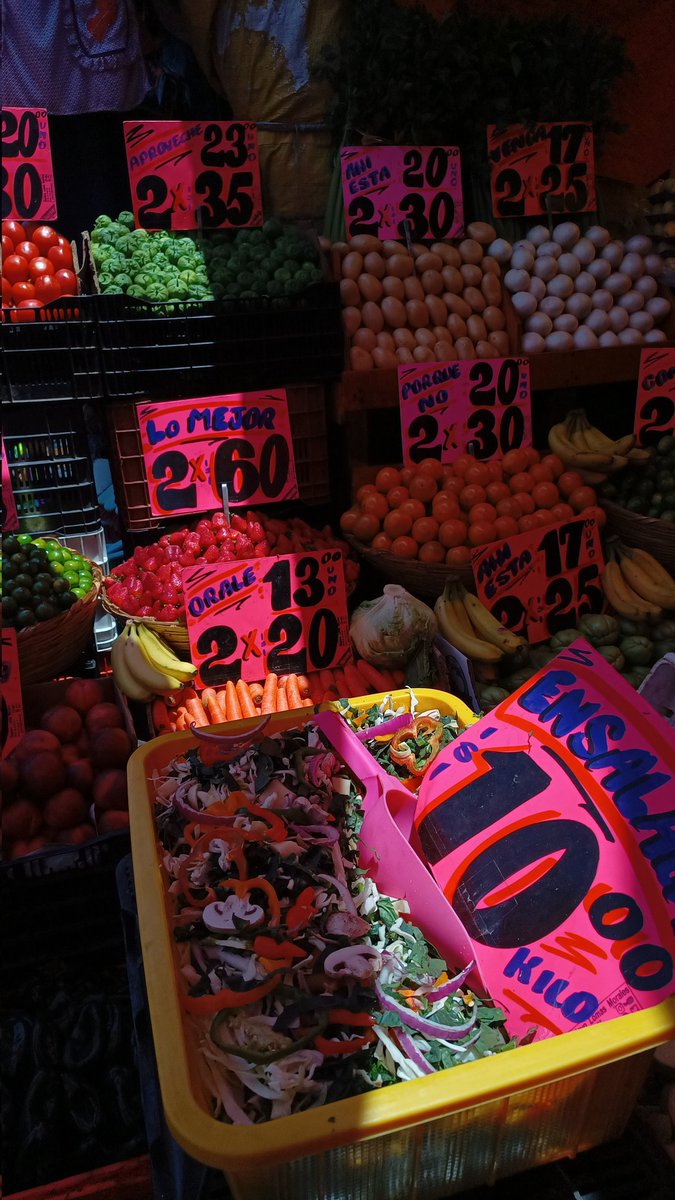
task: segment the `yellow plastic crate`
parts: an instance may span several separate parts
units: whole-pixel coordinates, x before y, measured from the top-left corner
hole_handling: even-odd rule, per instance
[[[393,707],[410,711],[411,691],[414,691],[418,704],[416,711],[420,716],[432,710],[438,710],[442,716],[455,716],[463,729],[474,723],[478,718],[465,703],[453,695],[433,689],[423,688],[402,688],[386,692],[382,692],[348,699],[347,703],[360,713],[383,701],[387,697],[391,697]],[[340,711],[340,701],[331,701],[319,706],[319,711]],[[375,728],[374,737],[378,733]]]
[[[261,1125],[229,1126],[213,1118],[195,1068],[197,1050],[183,1021],[152,813],[151,773],[196,743],[191,733],[177,733],[154,740],[135,752],[128,765],[133,860],[142,950],[162,1099],[168,1126],[179,1144],[194,1158],[224,1171],[235,1200],[426,1200],[436,1200],[578,1152],[620,1135],[630,1116],[649,1065],[652,1049],[675,1035],[675,997],[652,1008],[431,1075]],[[276,732],[312,721],[311,712],[273,715],[267,731]]]

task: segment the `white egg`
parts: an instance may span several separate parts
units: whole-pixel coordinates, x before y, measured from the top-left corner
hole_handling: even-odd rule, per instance
[[[602,248],[610,241],[610,234],[608,230],[603,227],[597,225],[589,228],[586,232],[585,237],[589,239],[596,248]]]
[[[605,282],[606,289],[611,292],[613,296],[619,296],[624,294],[630,290],[632,281],[628,276],[621,272],[617,272],[610,275]]]
[[[614,299],[612,295],[607,289],[600,288],[595,291],[590,299],[593,308],[600,309],[607,312],[611,309],[614,303]]]
[[[594,309],[586,318],[584,324],[589,328],[598,336],[610,328],[610,321],[609,314],[599,309]]]
[[[546,285],[543,279],[535,276],[532,276],[530,280],[529,291],[537,300],[540,300],[546,296]]]
[[[644,275],[635,281],[635,290],[639,291],[647,300],[651,299],[657,294],[658,286],[655,279],[649,275]]]
[[[565,307],[566,311],[581,321],[591,311],[592,305],[592,300],[590,296],[582,293],[575,293],[566,300]]]
[[[526,237],[529,242],[536,247],[549,240],[550,235],[548,229],[542,225],[537,225],[528,230]]]
[[[604,260],[608,261],[614,269],[618,268],[624,256],[623,244],[619,241],[611,241],[601,251],[600,257]]]
[[[530,280],[530,275],[526,270],[520,269],[511,269],[504,275],[504,284],[511,293],[524,292],[528,291]]]
[[[661,330],[653,329],[645,334],[644,335],[644,341],[646,344],[653,345],[662,344],[667,341],[666,334]]]
[[[513,251],[510,265],[512,269],[521,269],[530,272],[534,265],[534,253],[524,248],[518,248]]]
[[[644,260],[645,272],[651,276],[658,277],[662,274],[664,267],[663,258],[657,254],[648,254]]]
[[[612,265],[606,260],[601,258],[597,258],[587,266],[587,271],[599,282],[604,282],[612,272]]]
[[[527,317],[532,315],[537,309],[537,299],[528,291],[519,291],[513,294],[512,299],[513,307],[520,317]]]
[[[582,265],[586,266],[594,260],[596,255],[596,249],[592,242],[586,237],[582,236],[574,247],[574,253]]]
[[[644,341],[643,334],[633,328],[626,328],[619,333],[618,338],[621,345],[642,345]],[[645,337],[649,337],[648,333]]]
[[[573,293],[574,289],[574,282],[568,275],[559,274],[547,283],[547,293],[565,299]]]
[[[544,256],[536,259],[533,270],[534,275],[542,280],[547,282],[558,274],[558,261],[552,256]]]
[[[581,232],[578,226],[573,222],[563,222],[554,229],[553,234],[553,240],[565,249],[572,247],[578,240]]]
[[[597,282],[593,276],[587,271],[581,271],[574,282],[575,290],[589,295],[594,292],[597,286]]]
[[[555,331],[547,336],[545,340],[547,349],[554,352],[566,351],[574,349],[574,342],[571,334],[563,331]]]
[[[636,253],[630,253],[625,256],[620,265],[619,270],[629,276],[630,280],[635,280],[644,274],[644,263],[642,257]]]
[[[580,349],[596,349],[598,346],[598,339],[595,333],[588,327],[582,326],[573,334],[575,348]]]
[[[562,247],[552,240],[547,242],[543,243],[537,247],[537,257],[543,257],[550,256],[555,258],[559,258],[562,251]]]
[[[644,296],[638,291],[632,289],[619,298],[618,302],[618,306],[625,309],[630,313],[637,312],[644,308],[645,302]]]
[[[539,302],[539,310],[544,313],[552,319],[562,314],[565,309],[565,302],[561,298],[554,296],[546,296]]]
[[[499,263],[503,264],[509,262],[512,252],[512,246],[507,240],[499,238],[490,243],[487,253]]]
[[[629,322],[629,326],[638,330],[644,334],[650,331],[654,325],[654,319],[652,315],[645,311],[636,311],[630,315]]]
[[[513,243],[513,252],[516,252],[520,250],[525,250],[534,256],[536,249],[535,245],[526,238],[522,238]]]
[[[663,297],[657,296],[646,301],[645,309],[658,321],[662,320],[668,315],[671,306],[669,300]]]
[[[580,263],[575,253],[566,252],[561,255],[557,263],[559,273],[568,275],[574,279],[580,273],[581,267]]]
[[[599,347],[614,347],[620,345],[617,334],[610,329],[599,335],[598,342]]]
[[[609,320],[609,326],[615,333],[619,333],[629,325],[629,314],[624,310],[615,305],[608,314]]]
[[[553,322],[547,315],[542,312],[537,312],[526,319],[524,327],[527,332],[534,332],[544,337],[551,333],[553,329]]]
[[[579,322],[575,316],[569,313],[565,313],[554,319],[553,324],[554,331],[562,331],[571,334],[578,328]]]
[[[523,352],[527,355],[532,355],[544,352],[546,348],[545,340],[538,333],[524,333],[521,344]]]
[[[636,253],[644,257],[652,252],[653,246],[650,238],[644,235],[634,235],[625,242],[625,250],[630,253]]]

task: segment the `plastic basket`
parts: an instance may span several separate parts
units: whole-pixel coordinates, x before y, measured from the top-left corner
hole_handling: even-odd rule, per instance
[[[11,408],[5,413],[4,443],[21,532],[58,534],[86,534],[100,528],[101,520],[84,420],[81,409],[71,404],[48,407],[45,411],[24,405]]]
[[[367,695],[348,699],[347,704],[361,713],[391,697],[392,707],[411,711],[411,692],[417,699],[416,714],[421,716],[432,710],[436,710],[443,716],[456,717],[463,730],[474,723],[479,719],[462,700],[450,694],[434,689],[425,688],[403,689]],[[319,711],[341,711],[340,701],[331,701],[319,706]],[[377,728],[373,727],[373,736],[377,736]]]
[[[113,402],[108,408],[107,413],[112,459],[111,464],[120,515],[126,528],[132,531],[148,530],[161,527],[166,519],[152,516],[135,402]],[[299,499],[308,505],[324,503],[330,499],[329,464],[326,425],[324,388],[320,384],[288,387],[287,397],[299,494]],[[222,378],[216,390],[224,391]],[[218,506],[214,498],[214,508]]]
[[[618,535],[628,546],[640,548],[649,553],[671,573],[675,572],[675,527],[672,523],[633,512],[610,501],[602,500],[601,505],[607,515],[607,526],[606,533]]]
[[[311,1196],[315,1200],[436,1200],[587,1148],[619,1135],[628,1120],[650,1061],[649,1049],[670,1038],[675,1027],[675,998],[654,1008],[537,1043],[423,1078],[256,1126],[227,1126],[213,1119],[190,1062],[195,1050],[182,1018],[152,815],[151,774],[196,742],[190,734],[171,734],[155,740],[136,752],[129,764],[132,847],[142,946],[164,1110],[171,1133],[191,1156],[225,1171],[236,1200],[287,1200]],[[313,717],[273,716],[268,731],[297,727]]]
[[[98,320],[94,297],[82,296],[48,304],[37,310],[35,319],[14,322],[6,309],[0,327],[2,370],[1,396],[4,403],[38,403],[63,399],[91,400],[101,398],[104,394],[98,339]]]
[[[453,567],[442,564],[434,564],[402,559],[386,551],[375,550],[361,542],[350,534],[343,532],[343,536],[359,559],[368,564],[385,582],[400,584],[414,595],[427,598],[437,598],[442,592],[447,582],[460,582],[470,591],[475,592],[475,584],[471,567]]]

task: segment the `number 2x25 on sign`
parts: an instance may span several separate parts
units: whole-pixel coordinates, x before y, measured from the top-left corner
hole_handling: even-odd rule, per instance
[[[435,458],[448,465],[468,450],[480,461],[501,457],[509,450],[531,445],[530,363],[524,358],[437,362],[398,366],[398,380],[404,463],[412,466],[427,457]]]
[[[186,230],[198,228],[237,228],[261,226],[263,219],[256,124],[247,121],[209,122],[152,121],[148,122],[124,121],[124,133],[134,216],[139,227],[154,230]]]
[[[283,388],[277,390],[140,404],[136,405],[152,514],[160,516],[209,510],[222,502],[222,484],[228,485],[228,504],[253,506],[297,498],[298,491],[286,392]]]
[[[417,147],[384,146],[344,147],[341,152],[341,165],[345,218],[348,239],[363,233],[383,240],[405,237],[403,222],[407,222],[412,240],[439,240],[457,236],[463,232],[464,223],[459,149],[451,146]]]
[[[490,164],[493,214],[500,218],[520,217],[552,213],[595,211],[597,204],[596,199],[592,125],[584,122],[537,123],[532,129],[521,125],[512,125],[502,129],[495,125],[488,126],[487,135],[488,156]]]
[[[641,352],[638,380],[635,422],[635,432],[638,445],[650,447],[655,445],[665,435],[675,435],[675,349],[671,348],[648,349]]]
[[[192,662],[196,665],[202,687],[214,686],[242,678],[248,681],[260,681],[269,673],[303,673],[332,667],[350,659],[349,627],[342,556],[339,550],[314,552],[187,568],[182,575]]]
[[[57,216],[52,160],[47,112],[43,109],[2,107],[2,134],[1,138],[2,218],[15,218],[21,220],[54,220]]]

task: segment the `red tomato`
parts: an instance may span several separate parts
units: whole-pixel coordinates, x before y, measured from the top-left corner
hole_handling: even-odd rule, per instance
[[[591,487],[585,486],[581,486],[569,494],[568,500],[575,513],[581,513],[583,510],[596,505],[597,501],[596,493]]]
[[[20,222],[10,218],[2,221],[1,229],[2,235],[10,238],[14,246],[25,239],[25,235],[23,227]]]
[[[467,485],[477,484],[485,488],[490,482],[490,475],[487,464],[476,462],[467,468],[464,474],[464,478]]]
[[[535,513],[523,515],[518,521],[518,528],[521,533],[529,532],[539,527],[539,522]]]
[[[73,269],[73,258],[70,246],[57,244],[48,248],[47,256],[57,269]]]
[[[533,465],[539,463],[540,459],[539,451],[532,447],[524,447],[523,450],[527,463],[527,470]]]
[[[476,461],[474,457],[465,453],[461,455],[454,461],[453,466],[455,475],[463,478],[468,468],[474,465]]]
[[[12,288],[8,281],[2,276],[2,305],[7,307],[11,305],[12,301]]]
[[[552,453],[543,457],[540,465],[549,467],[552,470],[554,478],[557,479],[565,470],[565,466],[562,460],[556,455]]]
[[[602,508],[596,505],[593,505],[583,509],[582,515],[587,519],[594,518],[597,523],[599,528],[603,528],[606,523],[606,513]]]
[[[42,275],[51,273],[52,269],[52,265],[46,257],[39,255],[32,259],[28,265],[28,271],[30,278],[34,281]]]
[[[11,285],[21,280],[26,280],[29,274],[28,263],[24,257],[17,254],[12,254],[3,261],[2,273]]]
[[[476,504],[470,509],[469,516],[469,520],[470,524],[474,524],[493,523],[497,517],[497,509],[490,503],[481,502]]]
[[[528,456],[524,449],[514,449],[507,452],[502,461],[503,470],[507,475],[514,476],[526,471],[528,466]]]
[[[550,511],[539,507],[532,515],[537,522],[539,526],[544,526],[553,524],[553,520]]]
[[[39,255],[39,252],[34,243],[28,240],[24,240],[17,245],[15,252],[30,261]]]
[[[36,297],[42,304],[57,300],[61,295],[61,290],[58,282],[54,276],[46,274],[40,276],[35,283],[35,289]]]
[[[463,567],[469,564],[471,557],[471,552],[469,546],[463,545],[448,549],[446,556],[446,563],[451,566],[456,567]]]
[[[488,544],[496,539],[497,535],[497,531],[494,523],[475,523],[469,526],[468,535],[469,543],[473,546],[478,546]]]
[[[514,501],[516,501],[523,515],[534,513],[535,505],[533,500],[531,494],[525,491],[514,492],[513,497]]]
[[[41,303],[33,298],[28,300],[22,300],[16,308],[12,310],[11,317],[12,322],[21,322],[34,321],[36,318],[35,309],[41,308]]]
[[[514,474],[510,480],[510,488],[513,495],[519,492],[532,492],[535,482],[528,472],[521,471]]]
[[[500,538],[510,537],[516,535],[519,531],[518,521],[515,517],[507,516],[499,516],[494,523],[497,533]]]
[[[563,502],[559,502],[552,507],[550,511],[552,516],[556,522],[565,521],[572,519],[575,516],[574,511],[570,505]]]
[[[567,498],[575,490],[583,486],[583,478],[578,472],[572,471],[567,471],[558,477],[557,485],[561,495]]]
[[[513,518],[517,521],[523,513],[525,511],[516,496],[510,496],[498,501],[496,506],[496,510],[499,517]],[[534,504],[529,495],[526,494],[533,510]]]
[[[449,519],[441,524],[438,533],[438,539],[442,546],[448,549],[464,545],[466,541],[467,533],[467,528],[463,521],[455,519]]]
[[[496,505],[498,501],[510,497],[511,493],[508,485],[501,481],[493,481],[488,484],[486,489],[488,502]]]
[[[14,244],[11,238],[4,234],[3,233],[1,242],[2,248],[2,257],[3,259],[14,253]]]
[[[35,298],[35,288],[32,282],[24,280],[16,282],[12,287],[11,291],[14,304],[18,305],[23,300],[31,300]]]
[[[31,239],[35,244],[41,254],[46,254],[50,247],[58,245],[58,241],[59,235],[55,232],[53,228],[47,225],[40,225],[33,231]]]
[[[542,463],[538,463],[530,466],[529,471],[530,476],[538,483],[543,482],[553,482],[554,474],[552,468]]]
[[[61,235],[57,235],[58,244],[61,246],[68,246],[70,249],[70,244],[67,238]]]
[[[537,508],[551,509],[560,499],[558,489],[552,481],[542,481],[537,483],[532,492],[533,499]],[[533,472],[537,470],[537,464],[531,470]]]
[[[464,487],[459,497],[461,506],[466,510],[470,510],[473,506],[486,500],[486,492],[484,488],[477,484],[472,484]]]
[[[61,295],[68,296],[78,295],[78,283],[77,278],[73,271],[68,269],[63,268],[56,271],[55,278],[59,284]]]
[[[504,473],[502,465],[500,461],[493,461],[485,464],[487,469],[489,478],[491,482],[502,482]]]

